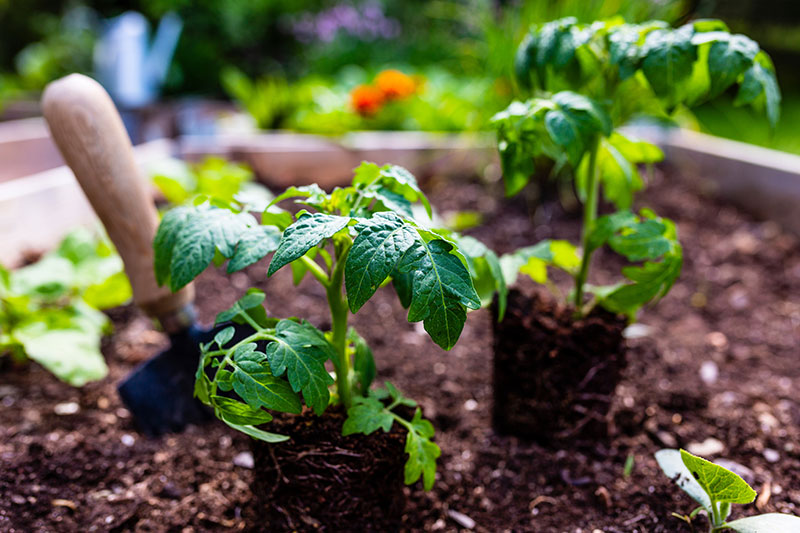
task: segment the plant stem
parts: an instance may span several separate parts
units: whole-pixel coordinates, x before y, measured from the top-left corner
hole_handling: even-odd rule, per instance
[[[330,279],[326,273],[315,261],[304,255],[301,258],[301,260],[308,269],[311,274],[324,286],[327,288],[330,283]]]
[[[349,250],[349,245],[343,252],[337,255],[336,263],[330,278],[330,283],[325,287],[331,315],[332,329],[332,343],[336,351],[337,359],[335,365],[338,397],[346,410],[352,405],[352,383],[351,376],[352,372],[350,359],[347,352],[347,335],[349,310],[347,302],[343,295],[343,287],[344,267],[347,254]]]
[[[587,171],[586,198],[584,205],[582,237],[582,244],[583,252],[580,270],[575,278],[576,283],[574,304],[577,316],[581,316],[584,296],[584,289],[587,279],[592,253],[588,251],[588,238],[593,230],[597,215],[599,188],[599,181],[596,170],[596,164],[599,142],[597,138],[592,144],[589,153],[589,162]]]

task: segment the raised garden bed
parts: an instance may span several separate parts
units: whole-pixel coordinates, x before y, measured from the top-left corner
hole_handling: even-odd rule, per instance
[[[760,510],[798,513],[800,506],[800,401],[794,393],[800,385],[796,348],[800,343],[800,308],[794,296],[800,289],[800,251],[797,240],[770,221],[760,222],[725,203],[696,195],[692,187],[698,176],[665,167],[637,203],[676,220],[686,254],[683,274],[670,295],[654,308],[645,309],[630,344],[629,363],[612,409],[614,425],[611,441],[590,448],[565,445],[552,449],[495,434],[491,428],[491,325],[488,311],[471,313],[459,343],[449,354],[436,347],[419,328],[405,322],[405,312],[390,291],[379,292],[353,321],[383,362],[378,380],[389,379],[419,402],[438,430],[436,440],[443,450],[437,483],[430,494],[412,486],[403,519],[404,531],[520,531],[689,532],[689,528],[669,514],[689,512],[693,504],[659,471],[652,454],[663,447],[704,445],[719,451],[703,455],[729,458],[760,493]],[[252,512],[249,484],[252,478],[248,439],[218,423],[152,441],[138,435],[115,393],[115,383],[136,364],[156,353],[165,341],[141,315],[128,308],[111,313],[118,329],[104,346],[111,371],[108,379],[77,390],[65,386],[35,366],[5,370],[0,379],[0,525],[3,531],[55,530],[60,531],[165,531],[190,527],[201,532],[267,528]],[[538,208],[534,230],[523,200],[504,201],[498,186],[462,179],[456,181],[436,179],[423,184],[441,211],[468,209],[484,212],[487,224],[473,233],[501,253],[554,236],[578,238],[579,218],[563,212],[556,203]],[[207,323],[216,311],[232,304],[253,281],[267,292],[266,307],[306,317],[319,326],[325,326],[324,293],[307,279],[298,293],[290,290],[291,273],[282,271],[265,283],[265,264],[259,264],[229,279],[212,270],[197,281],[199,317]],[[606,282],[619,269],[611,257],[597,261],[596,282]],[[627,458],[635,458],[630,478],[622,475]],[[522,283],[524,291],[539,290]]]
[[[198,160],[210,154],[219,155],[245,162],[251,166],[259,179],[270,186],[280,190],[291,185],[317,183],[326,188],[349,183],[354,168],[362,161],[370,161],[381,165],[391,163],[406,167],[419,178],[435,174],[458,175],[468,174],[484,167],[496,159],[493,134],[456,134],[392,131],[351,132],[341,137],[330,137],[282,132],[269,132],[257,134],[234,134],[207,136],[186,136],[178,139],[180,156],[188,160]]]
[[[18,168],[26,168],[30,171],[38,165],[38,172],[31,174],[7,174],[8,178],[5,183],[0,175],[0,262],[7,267],[18,265],[28,253],[40,253],[52,248],[71,230],[78,226],[90,226],[97,223],[97,219],[70,169],[63,165],[61,158],[46,129],[38,120],[32,127],[41,134],[40,127],[44,129],[45,137],[32,136],[31,144],[13,147],[16,143],[9,142],[9,151],[16,155],[17,150],[24,151],[25,158],[17,157],[20,162]],[[169,140],[159,140],[140,145],[135,148],[137,159],[143,167],[172,156],[173,146]],[[48,161],[48,150],[56,152]],[[41,152],[44,159],[40,162],[37,157]],[[5,161],[1,152],[0,161]]]
[[[0,159],[3,163],[0,169],[0,183],[51,169],[63,165],[63,160],[55,145],[51,139],[46,124],[42,118],[31,118],[6,122],[0,122]]]

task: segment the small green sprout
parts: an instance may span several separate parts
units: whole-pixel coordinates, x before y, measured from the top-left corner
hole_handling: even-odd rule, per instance
[[[739,519],[728,522],[732,504],[750,504],[756,499],[756,492],[738,475],[725,468],[683,450],[665,449],[656,453],[655,457],[663,472],[700,505],[687,516],[673,514],[688,523],[701,512],[706,512],[710,522],[709,533],[732,530],[738,533],[797,533],[800,529],[800,517],[777,513],[762,514]]]

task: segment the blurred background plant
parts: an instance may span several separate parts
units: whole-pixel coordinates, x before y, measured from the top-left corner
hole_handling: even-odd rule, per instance
[[[248,206],[252,211],[263,211],[273,199],[271,192],[264,186],[254,182],[254,175],[251,169],[243,164],[231,162],[219,157],[209,157],[198,163],[190,163],[177,159],[167,159],[154,163],[149,170],[152,181],[170,205],[178,205],[210,198],[227,203],[235,201]]]
[[[0,264],[0,357],[7,356],[19,364],[29,359],[41,364],[60,379],[74,386],[81,386],[87,382],[103,378],[108,371],[100,350],[100,338],[109,331],[111,322],[101,310],[122,305],[131,299],[130,284],[123,270],[121,260],[107,240],[81,228],[70,233],[55,251],[49,253],[30,265],[11,271],[5,270]]]
[[[800,4],[786,0],[343,0],[32,0],[23,2],[0,0],[0,103],[33,94],[51,80],[68,72],[92,72],[92,47],[104,28],[104,21],[131,9],[143,13],[153,27],[165,14],[175,11],[185,24],[163,91],[166,97],[200,96],[213,98],[228,97],[237,101],[262,129],[288,128],[306,132],[337,134],[352,129],[415,129],[453,131],[483,129],[487,119],[518,94],[512,77],[514,52],[529,25],[571,15],[584,22],[618,15],[630,22],[659,18],[674,25],[691,18],[716,16],[727,21],[732,30],[753,36],[773,56],[785,94],[785,115],[774,134],[760,124],[751,128],[751,111],[734,109],[724,100],[699,108],[687,124],[712,133],[800,153],[800,133],[790,126],[800,109],[800,79],[794,66],[800,53],[800,39],[795,29],[800,17]],[[419,82],[413,97],[379,105],[374,113],[359,113],[353,107],[352,92],[358,85],[370,85],[381,71],[396,68]]]

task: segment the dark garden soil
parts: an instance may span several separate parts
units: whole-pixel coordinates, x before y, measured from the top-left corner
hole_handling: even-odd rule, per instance
[[[701,455],[726,458],[761,493],[757,503],[734,511],[739,514],[760,511],[800,512],[800,252],[797,241],[768,222],[758,222],[732,208],[689,192],[688,180],[669,170],[657,173],[640,202],[677,221],[685,252],[684,274],[671,293],[658,306],[644,310],[629,340],[628,364],[612,407],[614,430],[610,439],[589,449],[568,444],[546,447],[496,433],[491,429],[492,338],[489,312],[471,313],[459,343],[449,354],[434,346],[419,324],[406,324],[404,312],[389,288],[375,295],[353,322],[375,351],[381,378],[390,380],[421,405],[434,424],[442,451],[436,488],[426,494],[419,485],[404,489],[409,499],[401,522],[405,531],[455,531],[470,528],[484,532],[689,532],[670,512],[690,512],[693,503],[662,476],[652,456],[661,447],[689,446]],[[111,313],[118,329],[103,347],[111,369],[110,378],[74,391],[35,366],[0,373],[0,531],[234,531],[270,525],[251,519],[252,456],[248,439],[219,423],[150,441],[139,435],[115,394],[115,384],[135,365],[164,347],[164,338],[139,314],[127,308]],[[440,211],[467,209],[484,212],[486,225],[471,232],[502,252],[550,237],[578,239],[579,219],[564,214],[557,204],[546,204],[535,213],[533,232],[523,200],[501,201],[498,183],[490,185],[490,195],[479,182],[448,183],[431,180],[426,185]],[[319,326],[327,326],[323,294],[310,282],[292,290],[288,268],[266,283],[263,263],[228,279],[211,270],[197,282],[200,317],[205,321],[240,297],[253,279],[267,290],[267,305],[276,315],[301,314]],[[596,258],[596,283],[611,280],[621,263],[610,255]],[[623,475],[627,458],[633,460],[630,476]],[[524,291],[538,290],[530,283],[520,283]]]
[[[252,528],[262,532],[308,530],[341,531],[351,530],[367,533],[390,533],[398,530],[405,505],[405,495],[403,490],[405,430],[396,424],[388,434],[380,431],[367,435],[342,436],[341,429],[346,417],[343,411],[331,410],[320,418],[308,411],[298,416],[285,416],[273,421],[269,430],[293,437],[289,442],[270,444],[255,440],[251,441],[254,460],[253,504],[245,510],[245,517],[264,527]]]
[[[599,439],[606,440],[612,427],[611,406],[626,363],[624,332],[628,319],[596,307],[584,319],[574,319],[574,308],[538,292],[528,295],[518,289],[510,289],[507,310],[502,321],[492,320],[494,354],[492,415],[494,428],[502,434],[515,435],[545,444],[567,443],[573,446],[583,445],[593,449]],[[492,316],[498,316],[494,308]]]

